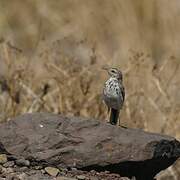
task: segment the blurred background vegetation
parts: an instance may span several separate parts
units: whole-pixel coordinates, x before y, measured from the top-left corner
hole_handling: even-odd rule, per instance
[[[124,107],[121,114],[121,121],[123,125],[136,128],[141,128],[149,131],[167,134],[180,139],[180,64],[180,53],[179,49],[180,45],[180,2],[176,0],[171,1],[167,0],[153,0],[149,1],[145,0],[110,0],[55,0],[51,1],[45,0],[5,0],[0,0],[0,112],[0,121],[4,121],[8,120],[12,117],[28,112],[37,112],[44,111],[95,118],[105,121],[108,119],[107,110],[101,99],[101,93],[104,81],[107,79],[107,74],[101,70],[103,65],[115,66],[121,69],[124,75],[124,82],[126,90],[126,99]],[[177,165],[170,168],[157,178],[159,179],[180,179],[180,171]]]

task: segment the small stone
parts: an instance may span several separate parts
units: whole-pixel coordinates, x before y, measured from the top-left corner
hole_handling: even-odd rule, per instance
[[[47,172],[43,169],[40,170],[42,174],[45,174]]]
[[[24,180],[28,178],[28,176],[24,173],[20,174],[16,176],[21,180]]]
[[[96,171],[95,170],[91,170],[90,173],[92,175],[96,175]]]
[[[68,169],[66,168],[60,168],[60,171],[67,173],[68,171]]]
[[[16,171],[23,172],[30,170],[27,168],[29,167],[24,166],[22,167],[21,167]]]
[[[71,178],[63,176],[60,176],[55,179],[57,180],[76,180],[78,179],[72,178]]]
[[[1,164],[0,166],[0,174],[2,174],[3,170],[3,166]]]
[[[9,168],[4,168],[3,170],[5,174],[9,174],[14,172],[14,170],[12,168],[8,167]]]
[[[124,180],[131,180],[127,177],[122,177],[119,179]]]
[[[6,176],[6,179],[11,180],[26,180],[27,179],[27,175],[24,173],[19,174],[13,173],[9,174]]]
[[[14,162],[19,166],[30,166],[30,161],[23,159],[19,159]]]
[[[75,167],[71,168],[71,171],[77,171],[77,168],[73,168]]]
[[[1,164],[0,167],[0,174],[6,174],[7,170],[7,168],[4,168]]]
[[[77,178],[79,180],[85,180],[87,178],[83,175],[78,175]]]
[[[44,168],[41,166],[35,166],[34,169],[36,170],[40,170]]]
[[[61,170],[60,174],[61,176],[65,176],[66,174],[66,172],[62,172]]]
[[[7,162],[7,158],[6,154],[0,154],[0,164],[3,164]]]
[[[6,168],[9,167],[13,167],[15,165],[14,161],[8,161],[2,165]]]
[[[99,180],[99,178],[95,177],[90,177],[90,180]]]
[[[111,171],[106,171],[103,173],[109,174],[110,172]]]
[[[41,171],[35,170],[28,168],[28,171],[26,171],[26,174],[29,176],[37,174],[41,174]]]
[[[59,169],[52,167],[46,167],[45,170],[49,175],[56,177],[60,171],[59,170]]]

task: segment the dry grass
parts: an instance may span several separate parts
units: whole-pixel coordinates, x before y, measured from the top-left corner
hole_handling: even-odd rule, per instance
[[[92,61],[89,67],[84,66],[77,60],[70,59],[59,52],[57,46],[59,41],[53,43],[51,47],[40,53],[33,60],[38,62],[32,62],[29,58],[25,59],[23,53],[14,48],[8,43],[1,43],[1,63],[6,70],[1,77],[1,121],[2,121],[26,112],[34,112],[45,111],[57,113],[70,114],[104,119],[103,108],[100,93],[102,92],[97,92],[97,89],[92,89],[97,85],[95,85],[98,74],[94,70],[94,57],[91,57]]]

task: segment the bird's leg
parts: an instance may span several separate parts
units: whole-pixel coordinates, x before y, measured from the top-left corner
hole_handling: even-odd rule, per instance
[[[117,125],[118,121],[119,114],[119,110],[112,108],[111,107],[110,121],[111,124],[113,125]]]

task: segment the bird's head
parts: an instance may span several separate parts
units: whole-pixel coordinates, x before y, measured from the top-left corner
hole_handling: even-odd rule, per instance
[[[103,67],[103,69],[107,71],[110,77],[112,77],[116,78],[121,81],[123,80],[123,76],[121,71],[119,69],[112,67]]]

